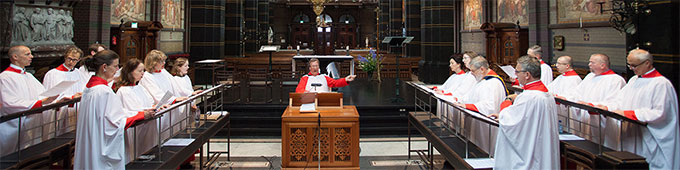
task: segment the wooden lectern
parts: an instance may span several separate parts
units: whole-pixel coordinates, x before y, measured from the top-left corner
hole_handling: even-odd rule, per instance
[[[291,169],[317,168],[319,161],[318,148],[318,118],[320,115],[320,121],[321,159],[320,163],[322,168],[327,169],[359,169],[359,115],[355,106],[344,106],[342,102],[342,93],[317,93],[314,102],[316,106],[316,112],[306,113],[300,113],[301,97],[306,94],[300,93],[289,93],[290,99],[289,105],[282,115],[282,169]]]

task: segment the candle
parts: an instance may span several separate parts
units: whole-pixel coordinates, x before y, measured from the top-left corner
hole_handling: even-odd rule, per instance
[[[300,46],[298,44],[296,48],[299,52],[300,49]]]
[[[346,46],[346,50],[349,50],[349,46]]]
[[[582,28],[582,17],[579,17],[579,28]]]

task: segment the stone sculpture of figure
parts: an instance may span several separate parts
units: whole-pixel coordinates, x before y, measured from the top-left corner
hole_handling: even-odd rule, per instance
[[[25,15],[25,11],[26,11],[24,7],[17,7],[14,14],[13,21],[13,36],[14,41],[23,42],[30,41],[30,29],[28,17]]]
[[[54,40],[56,39],[57,27],[57,18],[55,14],[54,15],[54,11],[52,8],[48,8],[47,11],[47,15],[43,17],[46,19],[45,25],[46,31],[46,35],[45,40]]]
[[[36,42],[43,40],[45,32],[45,17],[42,16],[40,8],[35,8],[32,15],[31,16],[30,21],[32,29],[33,27],[33,31],[32,38],[33,36],[33,41]]]
[[[72,42],[72,39],[74,35],[73,29],[74,31],[74,26],[73,28],[74,22],[71,13],[71,11],[66,11],[65,20],[66,25],[65,28],[66,37],[66,41],[71,42]]]
[[[66,24],[65,19],[66,21],[65,11],[62,9],[60,9],[56,15],[57,21],[57,28],[56,39],[60,41],[66,41]]]

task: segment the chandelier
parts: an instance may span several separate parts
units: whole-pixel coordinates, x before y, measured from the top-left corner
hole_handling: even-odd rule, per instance
[[[646,0],[612,0],[611,9],[603,9],[604,2],[597,2],[600,6],[600,15],[606,11],[611,11],[612,15],[609,21],[611,26],[622,33],[633,34],[637,33],[637,24],[635,21],[638,16],[642,14],[650,15],[651,11],[649,5]]]
[[[325,3],[328,1],[326,0],[309,0],[312,4],[312,5],[313,10],[317,16],[317,25],[320,26],[325,26],[326,24],[323,18],[320,17],[320,16],[324,9],[325,5]]]

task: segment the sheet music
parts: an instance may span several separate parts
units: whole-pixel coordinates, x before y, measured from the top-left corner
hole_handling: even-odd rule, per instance
[[[470,158],[466,159],[463,159],[474,169],[488,169],[493,168],[495,164],[495,160],[492,158]]]
[[[516,69],[509,65],[504,65],[506,66],[500,66],[500,67],[510,78],[515,79],[517,78],[517,75],[515,73]]]
[[[316,111],[315,107],[315,103],[308,103],[304,104],[301,104],[300,108],[300,112],[314,112]]]
[[[162,105],[163,105],[167,104],[169,99],[172,97],[172,93],[171,93],[168,91],[166,91],[165,95],[161,98],[154,109],[154,110],[158,111]]]
[[[585,140],[585,139],[572,134],[560,134],[559,136],[559,140],[569,141],[574,140]]]
[[[174,139],[170,139],[164,143],[163,142],[163,146],[187,146],[193,142],[194,140],[195,139],[185,138],[172,138]]]
[[[74,85],[77,81],[63,81],[61,82],[55,86],[47,90],[39,95],[40,96],[48,97],[55,96],[59,95]]]

